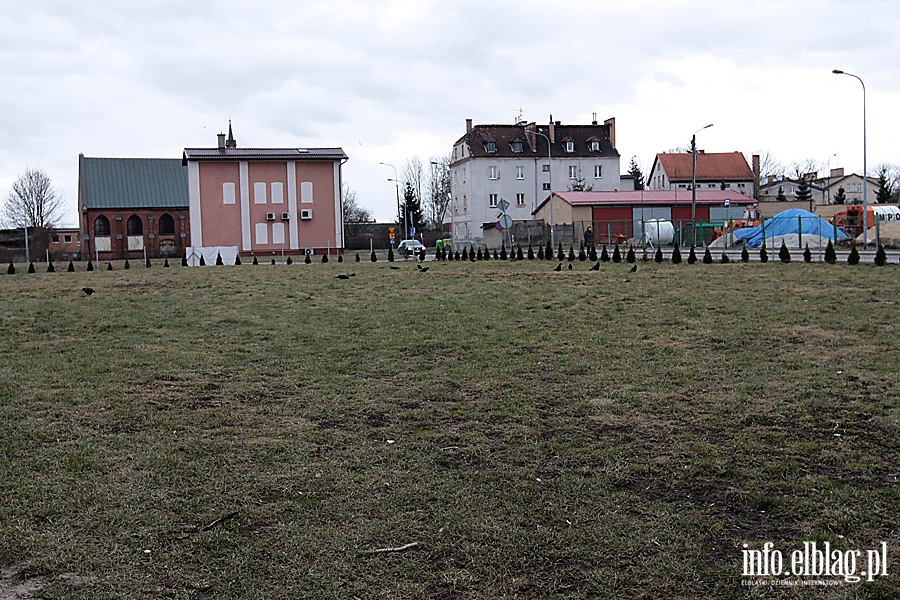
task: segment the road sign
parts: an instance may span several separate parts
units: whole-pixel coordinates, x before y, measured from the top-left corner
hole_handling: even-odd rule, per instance
[[[730,200],[729,198],[725,198],[724,201],[724,207],[726,208],[730,207]]]
[[[509,215],[503,214],[497,222],[501,230],[512,226],[512,219]]]
[[[506,200],[501,198],[498,204],[498,208],[502,211],[505,212],[510,205]]]
[[[414,227],[410,227],[410,236],[412,237],[416,232],[416,228]]]
[[[389,227],[388,229],[390,234],[392,234],[392,238],[395,231],[395,228],[393,227]]]
[[[393,240],[395,239],[395,235],[392,231],[389,235],[389,237],[392,241]]]

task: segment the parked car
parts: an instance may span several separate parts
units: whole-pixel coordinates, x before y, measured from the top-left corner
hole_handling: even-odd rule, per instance
[[[411,254],[419,253],[420,251],[424,249],[424,245],[420,241],[413,239],[407,239],[400,242],[397,248],[398,252],[407,252]]]

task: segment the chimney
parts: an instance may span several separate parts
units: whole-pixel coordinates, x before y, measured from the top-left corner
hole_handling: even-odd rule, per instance
[[[525,132],[527,141],[532,152],[536,151],[536,122],[532,122],[525,125]]]
[[[467,118],[466,121],[466,132],[467,134],[471,133],[471,132],[473,128],[473,121],[471,118]]]
[[[753,154],[751,158],[752,160],[752,167],[754,180],[753,185],[753,198],[758,199],[759,198],[760,176],[760,168],[761,170],[760,161],[760,154]]]
[[[549,132],[549,139],[551,144],[555,143],[555,124],[553,120],[552,114],[550,115]]]
[[[608,135],[610,143],[614,149],[616,144],[615,118],[609,118],[604,121],[604,125],[608,127]]]
[[[835,168],[830,170],[830,176],[831,178],[842,177],[844,176],[844,169],[842,168]]]
[[[218,148],[220,150],[225,148],[226,138],[226,134],[223,132],[221,132],[217,134]]]
[[[595,111],[592,116],[592,125],[596,125],[595,126],[598,124],[597,119],[597,114]]]

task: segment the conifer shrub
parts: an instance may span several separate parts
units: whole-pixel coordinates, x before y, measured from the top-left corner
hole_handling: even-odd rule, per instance
[[[857,249],[855,240],[854,239],[851,245],[851,249],[846,262],[850,265],[855,265],[859,263],[860,258],[859,253]]]
[[[708,246],[706,246],[702,261],[705,264],[712,264],[713,262],[710,251]]]
[[[731,262],[731,260],[727,253],[723,250],[720,260],[721,263],[726,264]]]
[[[809,263],[812,261],[812,254],[809,248],[808,244],[806,244],[805,249],[803,253],[803,256],[804,262]]]
[[[493,257],[495,260],[499,260],[500,258],[497,249],[494,249],[493,252]]]
[[[465,247],[464,247],[462,252],[462,256],[461,257],[463,261],[467,261],[468,259],[468,249]]]
[[[419,258],[421,261],[425,261],[426,259],[426,251],[424,247],[423,245],[423,247],[419,252]]]
[[[49,273],[53,273],[55,272],[55,268],[52,262],[53,261],[48,261],[47,270],[45,271]]]
[[[697,262],[697,258],[695,248],[692,244],[690,247],[689,254],[687,261],[689,265],[693,265]]]
[[[602,262],[609,262],[610,258],[607,249],[606,245],[603,245],[601,253],[599,259]]]
[[[768,253],[766,249],[764,242],[760,250],[759,256],[762,263],[767,263],[768,261]]]
[[[112,271],[113,269],[113,268],[110,261],[109,263],[108,261],[106,270],[108,271]]]
[[[682,257],[679,246],[676,244],[673,249],[671,260],[672,264],[680,264],[682,261]]]
[[[506,260],[507,258],[507,253],[505,247],[505,243],[502,243],[499,255],[499,260]]]
[[[833,245],[831,240],[829,238],[824,254],[824,261],[829,264],[835,264],[837,260],[836,252]]]
[[[201,266],[206,266],[206,262],[204,256],[201,253],[200,257],[199,264]],[[128,261],[126,260],[125,264],[125,268],[128,268]]]
[[[476,260],[478,261],[482,261],[483,259],[483,257],[480,246],[477,250],[476,255]]]
[[[612,254],[612,262],[616,263],[620,263],[622,259],[620,249],[618,243],[616,243]]]
[[[327,253],[323,254],[322,255],[321,262],[324,264],[328,263],[330,259]]]
[[[541,244],[538,248],[537,256],[538,260],[543,260],[545,259],[544,246],[542,245]]]
[[[339,254],[337,259],[339,263],[343,263],[344,262],[343,255],[341,254]]]
[[[475,262],[476,260],[476,254],[474,250],[470,248],[469,258],[470,262]]]
[[[459,250],[457,250],[454,255],[454,259],[455,261],[459,261],[461,260],[461,256]]]
[[[10,262],[7,269],[7,274],[11,275],[15,274],[16,270],[12,261],[10,261]]]
[[[90,272],[94,270],[94,268],[91,260],[89,260],[87,264],[87,266],[86,270]]]
[[[361,262],[361,258],[359,253],[356,253],[355,258],[355,262],[359,263]]]
[[[236,254],[234,265],[237,266],[238,266],[242,264],[241,262],[240,255],[238,254]]]
[[[662,263],[664,259],[662,248],[658,246],[654,255],[654,261],[657,263]]]
[[[516,259],[519,260],[524,260],[524,256],[523,251],[520,245],[518,247],[517,245],[516,255]]]
[[[596,246],[592,245],[590,248],[589,252],[588,257],[590,261],[595,262],[598,260],[597,249],[596,251]]]
[[[377,257],[376,253],[374,249],[372,249],[370,259],[370,261],[374,263],[377,262]]]
[[[586,261],[588,260],[588,256],[586,251],[583,246],[582,246],[579,251],[578,258],[579,261]]]
[[[258,257],[254,256],[253,258],[252,265],[257,265],[259,264],[258,259]]]
[[[791,258],[790,253],[788,249],[784,240],[782,240],[781,246],[779,250],[779,258],[782,263],[791,263]]]
[[[32,274],[36,272],[33,262],[30,262],[29,265],[27,272],[27,273]]]
[[[490,260],[491,258],[491,254],[490,249],[489,249],[486,247],[483,254],[483,259],[486,260]]]
[[[741,255],[741,262],[745,263],[749,263],[750,258],[748,249],[747,248],[745,244],[742,248]]]
[[[874,264],[877,266],[885,266],[887,263],[887,258],[886,253],[882,245],[879,243],[874,259]]]
[[[636,258],[634,249],[633,245],[629,245],[629,249],[626,255],[626,262],[630,263],[634,263],[636,262]],[[594,260],[596,259],[591,259]]]
[[[186,255],[182,257],[182,261],[181,266],[185,267],[188,266],[187,256]]]
[[[390,247],[388,251],[387,260],[390,262],[394,262],[395,259],[392,246]]]
[[[308,254],[306,254],[304,260],[304,264],[311,264],[311,256]]]
[[[645,263],[649,261],[649,258],[646,247],[645,249],[644,247],[642,254],[642,259],[641,257],[642,262],[646,262]]]
[[[169,268],[170,266],[167,258],[165,258],[163,267],[165,268]]]
[[[558,246],[557,257],[559,261],[561,261],[565,260],[565,254],[561,243],[560,242]]]
[[[67,271],[68,272],[75,272],[75,268],[73,262],[70,260],[68,264]]]
[[[123,268],[127,270],[130,269],[130,264],[127,258],[123,264]],[[201,266],[205,265],[205,264],[201,255],[201,260],[200,262]]]
[[[576,260],[576,256],[572,245],[571,244],[569,250],[568,254],[568,258],[567,256],[569,262],[573,262]]]
[[[290,256],[289,255],[286,259],[286,264],[288,265],[292,265],[293,263],[292,257]]]
[[[544,256],[546,260],[552,260],[553,258],[553,252],[552,245],[549,239],[548,240],[546,244],[546,249],[544,253]]]
[[[276,264],[276,260],[273,258],[272,257],[270,265],[275,266]]]
[[[528,249],[527,256],[528,260],[534,260],[535,258],[535,253],[531,244],[529,244]]]
[[[150,258],[149,257],[145,259],[145,268],[149,268],[152,266]]]

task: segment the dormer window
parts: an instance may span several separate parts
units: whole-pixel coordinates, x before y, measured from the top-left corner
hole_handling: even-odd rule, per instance
[[[575,151],[575,146],[574,141],[568,140],[563,143],[565,151],[570,153]]]
[[[600,142],[596,140],[591,140],[589,146],[590,144],[590,150],[594,152],[599,152],[600,150]]]
[[[489,153],[493,153],[497,152],[497,146],[495,141],[493,140],[489,140],[484,143],[485,152]]]
[[[523,150],[523,144],[522,140],[515,139],[510,142],[510,148],[513,153],[521,153]]]

